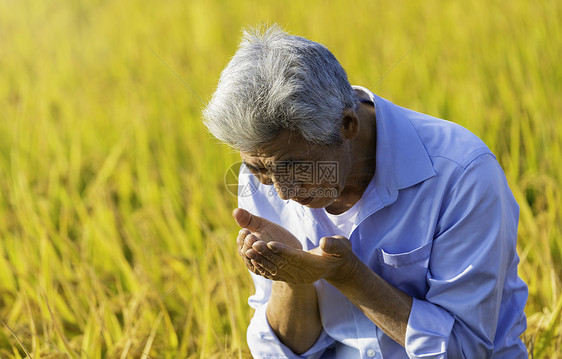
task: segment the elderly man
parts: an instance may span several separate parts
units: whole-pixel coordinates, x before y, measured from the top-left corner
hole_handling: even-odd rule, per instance
[[[527,358],[526,348],[519,337],[527,327],[523,310],[528,290],[517,274],[518,257],[516,251],[518,207],[494,156],[483,142],[463,127],[397,106],[362,87],[351,86],[337,59],[323,46],[273,27],[260,31],[246,32],[238,50],[222,74],[217,89],[204,113],[206,124],[213,136],[239,150],[244,164],[240,178],[239,208],[232,213],[241,228],[237,240],[239,253],[253,276],[256,292],[248,301],[256,311],[248,329],[248,344],[255,358]],[[246,167],[252,175],[243,176]]]

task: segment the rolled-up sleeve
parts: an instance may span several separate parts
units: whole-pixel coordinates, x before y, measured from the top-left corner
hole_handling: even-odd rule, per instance
[[[522,292],[506,293],[504,286],[507,277],[517,273],[510,273],[518,260],[515,247],[517,234],[518,208],[499,165],[491,154],[483,154],[463,167],[444,200],[433,243],[427,276],[429,289],[424,298],[414,299],[407,328],[405,345],[407,354],[411,358],[489,358],[493,352],[500,308],[503,295],[526,295]]]

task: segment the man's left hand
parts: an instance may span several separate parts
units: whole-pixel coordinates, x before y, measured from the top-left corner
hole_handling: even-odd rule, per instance
[[[264,277],[274,280],[286,282],[290,284],[311,284],[320,279],[325,279],[332,283],[342,282],[351,276],[357,265],[359,260],[352,251],[350,241],[341,235],[331,237],[323,237],[320,241],[319,246],[307,252],[275,241],[267,243],[261,240],[255,241],[245,254]]]

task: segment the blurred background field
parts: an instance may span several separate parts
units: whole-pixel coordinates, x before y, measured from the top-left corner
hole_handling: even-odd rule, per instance
[[[245,301],[254,288],[234,248],[236,228],[229,214],[237,202],[224,186],[224,174],[239,156],[209,136],[201,123],[200,110],[215,88],[220,72],[236,49],[242,26],[276,22],[291,32],[325,44],[340,60],[353,84],[360,84],[398,104],[459,123],[483,138],[499,159],[521,208],[519,235],[520,275],[529,284],[528,327],[524,339],[533,358],[562,358],[562,216],[560,187],[562,183],[562,4],[558,1],[353,1],[138,1],[128,0],[32,1],[0,0],[0,321],[0,358],[149,358],[248,358],[244,332],[252,314]]]

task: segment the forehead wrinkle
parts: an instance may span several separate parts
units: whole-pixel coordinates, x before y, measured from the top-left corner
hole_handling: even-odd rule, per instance
[[[246,153],[242,155],[243,161],[253,166],[253,167],[270,169],[275,166],[275,161],[272,157],[267,155],[263,153]]]

